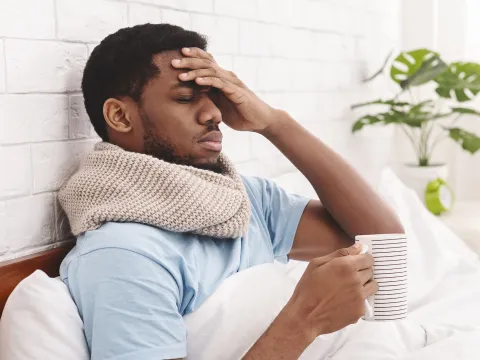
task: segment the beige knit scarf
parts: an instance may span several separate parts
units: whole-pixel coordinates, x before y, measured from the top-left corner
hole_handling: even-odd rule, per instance
[[[150,225],[174,232],[187,232],[219,238],[234,238],[246,234],[250,217],[250,202],[241,179],[233,165],[226,156],[221,155],[219,160],[224,170],[222,174],[181,165],[171,164],[148,155],[126,151],[115,145],[102,142],[95,145],[94,151],[88,155],[79,169],[59,191],[59,201],[67,214],[74,236],[97,228],[106,222],[136,222]]]

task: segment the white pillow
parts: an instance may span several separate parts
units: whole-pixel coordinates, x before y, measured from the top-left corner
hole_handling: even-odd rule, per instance
[[[32,359],[65,360],[89,360],[89,355],[83,331],[83,325],[75,304],[71,298],[67,287],[61,280],[48,277],[44,272],[38,270],[18,284],[7,301],[0,323],[0,360],[28,360]]]
[[[295,288],[296,281],[287,275],[285,266],[281,264],[263,264],[248,269],[234,275],[224,281],[214,294],[195,312],[185,317],[188,333],[188,360],[220,359],[225,360],[236,360],[241,358],[269,326],[289,299]],[[65,360],[87,360],[89,357],[83,331],[83,325],[66,286],[60,280],[50,278],[41,271],[37,271],[20,283],[9,298],[0,323],[0,360],[27,360],[32,359]],[[329,352],[339,333],[319,337],[300,359],[320,359]]]
[[[296,282],[285,274],[285,267],[281,264],[263,264],[240,272],[225,280],[213,295],[195,312],[186,316],[185,320],[188,330],[188,360],[216,359],[238,359],[247,351],[266,329],[285,305],[293,292]],[[83,330],[83,325],[75,305],[65,284],[58,279],[50,278],[42,271],[38,270],[18,284],[9,298],[0,321],[0,359],[5,360],[45,359],[52,360],[88,360],[89,356]]]
[[[285,275],[285,267],[281,264],[262,264],[237,273],[226,279],[216,291],[201,306],[198,310],[184,317],[188,331],[188,360],[239,359],[249,349],[268,327],[288,301],[295,288],[296,282]]]

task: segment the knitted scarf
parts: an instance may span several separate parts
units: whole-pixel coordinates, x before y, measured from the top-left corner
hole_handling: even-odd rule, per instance
[[[224,170],[222,174],[181,165],[171,164],[148,155],[126,151],[116,145],[101,142],[96,144],[93,152],[88,155],[78,170],[59,191],[59,200],[68,217],[74,236],[97,228],[106,222],[136,222],[150,225],[174,232],[188,232],[218,238],[235,238],[246,234],[250,217],[250,202],[241,179],[233,165],[226,156],[221,155],[219,160]]]

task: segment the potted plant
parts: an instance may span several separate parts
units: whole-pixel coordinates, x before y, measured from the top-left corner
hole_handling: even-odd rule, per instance
[[[438,53],[427,49],[419,49],[400,53],[393,61],[390,67],[389,75],[398,90],[393,98],[385,99],[377,99],[369,102],[353,105],[352,108],[356,108],[375,105],[379,111],[363,116],[354,123],[352,129],[354,133],[369,125],[379,124],[384,125],[394,124],[398,126],[408,139],[416,154],[416,162],[412,164],[405,164],[402,179],[424,199],[427,186],[431,181],[439,178],[444,180],[447,176],[447,168],[445,164],[435,164],[431,162],[433,152],[444,139],[450,139],[457,143],[465,150],[473,154],[480,150],[480,138],[475,134],[457,126],[458,120],[465,115],[480,116],[480,112],[463,104],[474,98],[480,91],[480,64],[465,62],[453,62],[448,64],[443,61]],[[432,95],[426,99],[416,100],[412,89],[427,84],[433,85],[435,90]],[[384,73],[390,58],[390,54],[382,68],[374,76],[364,81],[370,81]]]

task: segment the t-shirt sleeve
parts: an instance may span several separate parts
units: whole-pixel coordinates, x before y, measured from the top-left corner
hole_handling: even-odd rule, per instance
[[[166,268],[143,255],[128,250],[115,248],[103,248],[81,256],[69,265],[67,279],[71,293],[78,307],[84,323],[85,333],[90,350],[92,360],[150,360],[182,358],[186,357],[186,327],[179,312],[180,294],[179,286],[174,278]]]
[[[274,181],[258,178],[248,178],[247,181],[256,186],[262,199],[261,204],[267,226],[272,243],[275,260],[285,263],[288,261],[288,255],[291,250],[296,231],[304,210],[310,199],[294,194],[289,193],[279,186]]]

